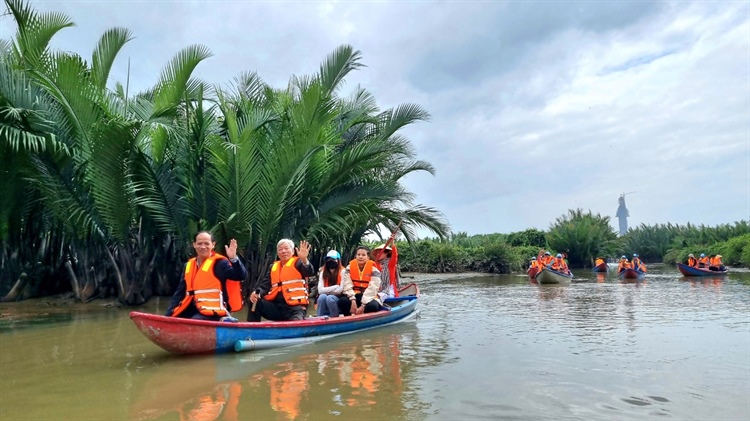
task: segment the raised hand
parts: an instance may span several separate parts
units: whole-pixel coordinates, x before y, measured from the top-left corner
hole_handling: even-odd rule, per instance
[[[229,246],[225,245],[225,254],[227,258],[231,260],[237,257],[237,243],[236,239],[232,239],[230,240],[230,244]]]
[[[300,246],[296,248],[297,255],[302,262],[306,264],[308,261],[308,256],[310,252],[311,248],[311,246],[307,241],[303,240],[301,240],[299,245]]]

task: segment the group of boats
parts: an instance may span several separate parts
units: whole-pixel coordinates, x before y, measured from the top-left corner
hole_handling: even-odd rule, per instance
[[[528,276],[532,279],[541,284],[557,284],[567,282],[573,279],[573,275],[570,271],[564,272],[556,271],[548,267],[542,267],[532,266],[527,271]],[[726,275],[728,271],[726,267],[716,268],[695,267],[680,263],[677,263],[677,268],[683,276],[689,277]],[[619,279],[639,280],[645,278],[646,272],[633,268],[624,268],[618,272]],[[611,270],[606,262],[602,262],[592,268],[592,272],[599,273],[607,273]]]
[[[129,314],[136,326],[149,340],[169,352],[180,354],[194,354],[238,352],[289,346],[318,341],[340,335],[352,333],[396,323],[409,319],[416,315],[416,308],[419,297],[419,287],[412,283],[400,290],[398,297],[386,299],[387,308],[378,312],[344,317],[310,317],[304,320],[279,322],[271,321],[257,323],[212,321],[177,318],[134,311]],[[573,278],[571,270],[557,271],[548,266],[537,265],[529,268],[527,272],[530,278],[541,284],[558,284],[570,282]],[[726,275],[726,268],[703,268],[677,263],[678,270],[686,277]],[[620,271],[617,275],[622,279],[643,279],[646,273],[629,267]],[[592,268],[592,272],[607,273],[610,269],[605,261]]]
[[[165,316],[134,311],[130,313],[130,317],[141,332],[155,344],[169,352],[180,354],[196,354],[238,352],[283,347],[318,341],[332,337],[397,323],[411,318],[416,315],[416,308],[419,296],[419,287],[413,283],[401,289],[398,297],[385,299],[386,309],[377,312],[343,317],[311,317],[298,321],[232,322],[199,320]]]

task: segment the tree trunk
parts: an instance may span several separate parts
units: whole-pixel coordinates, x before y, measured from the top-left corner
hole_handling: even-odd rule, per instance
[[[69,275],[70,279],[71,286],[75,296],[76,300],[81,300],[81,294],[79,286],[79,282],[71,263],[70,260],[66,260],[65,265],[67,271]]]
[[[20,299],[23,290],[27,284],[28,280],[27,274],[24,271],[19,277],[15,284],[6,296],[0,298],[0,302],[5,302],[16,301]]]

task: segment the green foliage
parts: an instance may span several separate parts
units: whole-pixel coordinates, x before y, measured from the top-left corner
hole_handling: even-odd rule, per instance
[[[745,267],[750,267],[750,243],[743,248],[740,260],[740,263]]]
[[[120,50],[133,36],[123,28],[108,29],[97,43],[90,64],[76,54],[51,51],[48,43],[57,32],[74,24],[60,13],[39,14],[21,0],[4,0],[10,15],[14,17],[19,30],[12,42],[0,43],[0,147],[5,197],[0,207],[3,261],[11,261],[0,274],[0,287],[11,283],[25,267],[46,259],[33,251],[47,252],[55,269],[65,268],[75,289],[98,288],[100,297],[114,292],[124,303],[139,304],[155,293],[169,293],[173,288],[195,231],[207,229],[215,233],[218,249],[235,237],[250,263],[251,279],[258,279],[275,257],[276,242],[283,237],[309,240],[316,245],[315,256],[331,246],[350,251],[366,234],[397,225],[408,240],[418,228],[425,228],[445,239],[449,228],[438,210],[414,203],[414,195],[401,184],[404,177],[415,172],[435,173],[431,164],[417,159],[411,143],[399,133],[405,126],[430,119],[421,106],[409,103],[380,111],[371,93],[359,87],[348,99],[337,95],[347,75],[362,66],[361,53],[346,45],[338,48],[325,59],[316,75],[293,76],[285,89],[272,89],[253,73],[242,73],[226,91],[194,78],[195,69],[213,54],[206,46],[194,45],[182,49],[165,65],[154,87],[131,97],[119,83],[112,92],[107,87],[110,70]],[[437,246],[431,264],[442,270],[456,270],[462,263],[451,245]]]
[[[538,248],[547,248],[546,239],[546,232],[532,228],[524,231],[516,232],[509,234],[507,238],[508,244],[514,247],[527,246],[532,246]]]
[[[731,238],[726,242],[716,245],[717,252],[722,255],[722,259],[725,265],[736,266],[742,265],[750,268],[750,259],[745,259],[745,252],[750,246],[750,234],[746,234],[738,237]]]
[[[518,253],[509,245],[503,242],[496,243],[478,247],[469,250],[469,254],[472,261],[469,269],[481,272],[494,273],[508,273],[521,270],[523,262]]]
[[[399,251],[399,260],[402,271],[440,273],[459,272],[467,270],[468,255],[465,249],[451,242],[431,240],[421,240],[410,243],[398,243]]]
[[[617,248],[618,241],[615,233],[610,225],[610,217],[598,215],[593,215],[591,211],[585,212],[581,209],[568,210],[568,214],[557,218],[555,223],[551,225],[550,231],[547,236],[547,242],[551,248],[561,253],[567,253],[570,267],[591,267],[596,256],[607,256],[612,254],[613,250]]]

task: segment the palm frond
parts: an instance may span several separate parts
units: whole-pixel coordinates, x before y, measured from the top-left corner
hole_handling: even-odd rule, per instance
[[[111,28],[102,35],[93,53],[91,69],[92,79],[92,83],[101,90],[105,89],[111,68],[117,55],[123,46],[133,38],[131,31],[124,28]]]

